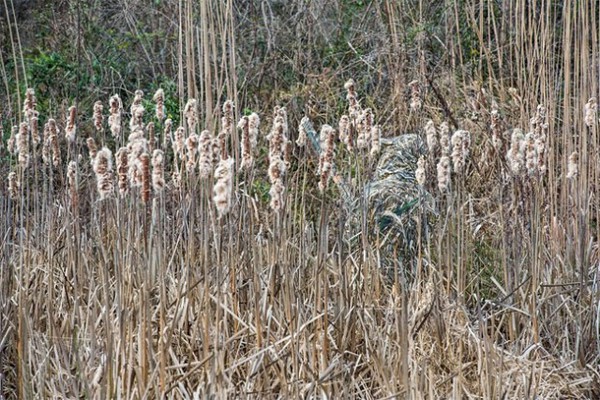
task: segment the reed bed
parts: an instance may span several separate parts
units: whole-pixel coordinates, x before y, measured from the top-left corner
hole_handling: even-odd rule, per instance
[[[598,4],[589,1],[560,5],[550,2],[502,2],[500,11],[485,2],[445,2],[446,69],[434,69],[425,59],[430,51],[424,38],[416,39],[416,66],[405,59],[387,60],[397,73],[384,79],[389,85],[384,106],[374,100],[357,79],[336,82],[330,94],[343,106],[320,113],[309,107],[298,113],[297,98],[258,108],[236,81],[234,22],[232,3],[201,2],[199,13],[207,28],[194,30],[192,1],[180,2],[179,72],[177,94],[161,87],[152,94],[144,87],[39,112],[36,87],[14,94],[20,100],[1,146],[0,191],[0,398],[405,398],[409,399],[592,398],[600,397],[600,348],[598,160]],[[407,14],[419,25],[428,17],[422,2],[412,11],[405,1],[372,4],[387,28],[392,51],[400,54],[400,20]],[[468,20],[480,65],[455,64],[465,59],[457,20]],[[167,110],[165,98],[178,95],[179,109]],[[552,46],[562,57],[543,58]]]

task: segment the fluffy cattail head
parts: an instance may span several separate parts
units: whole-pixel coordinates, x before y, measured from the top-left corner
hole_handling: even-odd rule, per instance
[[[214,175],[216,182],[213,188],[213,200],[218,213],[218,217],[220,218],[227,214],[231,208],[233,183],[233,170],[234,162],[233,158],[229,158],[225,159],[221,159],[216,169]]]
[[[380,151],[381,147],[380,145],[381,131],[381,127],[378,125],[374,125],[371,129],[370,137],[371,141],[371,146],[370,155],[373,156],[377,155]]]
[[[575,179],[578,175],[578,164],[579,158],[578,154],[575,150],[574,152],[572,152],[568,159],[568,166],[566,178],[569,179]]]
[[[103,105],[101,101],[96,101],[93,107],[93,117],[94,125],[95,129],[99,132],[103,132],[103,114],[102,116],[103,109]]]
[[[356,92],[355,83],[352,78],[345,83],[344,87],[347,91],[347,99],[349,104],[348,109],[348,115],[351,120],[356,120],[359,116],[360,111],[361,111],[359,102],[358,101]]]
[[[71,106],[68,110],[68,114],[67,123],[65,129],[65,137],[69,143],[74,143],[76,136],[76,121],[77,109],[75,106]]]
[[[260,124],[260,118],[258,114],[254,112],[249,116],[249,132],[252,148],[256,148],[258,140]]]
[[[151,184],[150,161],[150,156],[145,152],[139,156],[141,175],[141,190],[140,194],[143,203],[146,204],[150,201],[151,195]]]
[[[40,143],[41,139],[39,133],[39,120],[37,116],[37,112],[30,118],[29,122],[31,133],[31,137],[32,143],[35,147],[36,146]],[[2,133],[1,131],[0,134]]]
[[[70,161],[67,168],[67,178],[69,190],[69,195],[71,206],[75,209],[78,203],[78,194],[77,171],[77,161]]]
[[[321,129],[320,136],[324,138],[324,144],[319,161],[319,171],[320,179],[318,185],[319,190],[323,193],[327,189],[333,168],[335,144],[335,131],[330,125],[323,125]]]
[[[179,157],[180,160],[183,160],[185,157],[185,152],[184,154],[185,146],[185,128],[181,125],[175,132],[173,144],[173,148],[175,155]]]
[[[509,168],[513,176],[517,177],[523,175],[525,166],[525,156],[524,152],[525,148],[525,139],[522,130],[518,128],[515,128],[512,133],[511,138],[511,146],[507,153],[506,158]]]
[[[199,141],[198,135],[192,132],[186,140],[187,160],[187,167],[188,171],[193,172],[196,166]]]
[[[18,155],[18,160],[21,167],[25,170],[29,165],[30,158],[29,139],[29,127],[27,122],[22,122],[19,127],[19,131],[16,142]]]
[[[597,105],[596,98],[592,96],[585,105],[584,110],[584,121],[587,127],[591,128],[592,127],[593,127],[597,119],[596,114],[597,116]]]
[[[525,168],[529,176],[537,175],[538,170],[538,157],[537,148],[535,142],[534,133],[530,132],[525,135],[524,145],[525,153]]]
[[[119,138],[121,135],[121,122],[123,106],[122,102],[119,96],[115,94],[109,99],[110,113],[108,120],[109,127],[112,135],[115,138]]]
[[[184,116],[186,119],[188,129],[190,133],[195,132],[196,127],[198,123],[198,113],[197,100],[192,98],[188,100],[185,106],[184,111]]]
[[[220,152],[220,156],[222,159],[227,158],[227,142],[233,130],[234,126],[234,103],[230,100],[226,100],[222,107],[223,115],[221,122],[221,129],[217,137]]]
[[[348,143],[350,136],[350,121],[348,116],[343,114],[339,121],[338,125],[339,135],[339,141],[347,145],[348,147]]]
[[[163,89],[159,88],[155,93],[153,97],[154,102],[155,100],[156,107],[155,112],[157,120],[162,121],[165,117],[164,93]]]
[[[116,154],[117,163],[118,185],[119,193],[122,198],[129,192],[129,152],[127,147],[121,147]]]
[[[90,159],[91,163],[96,157],[98,149],[95,140],[91,137],[86,138],[86,142],[89,154]]]
[[[240,145],[241,145],[242,160],[240,164],[240,170],[249,169],[253,166],[253,149],[252,142],[250,134],[250,124],[249,117],[243,116],[238,123],[238,127],[242,132]]]
[[[153,151],[152,162],[152,168],[153,166],[152,175],[152,187],[155,193],[161,193],[164,189],[165,184],[164,173],[164,154],[162,150],[157,149]]]
[[[428,148],[429,154],[433,156],[437,151],[439,147],[436,128],[433,120],[429,119],[426,123],[424,130],[425,130],[426,140]]]
[[[200,177],[204,179],[210,177],[213,171],[213,138],[211,134],[207,129],[201,132],[199,139],[199,167]]]
[[[26,121],[30,121],[32,117],[37,115],[36,109],[37,103],[34,90],[32,88],[28,88],[26,91],[23,109],[24,116]]]
[[[167,150],[169,143],[173,142],[172,141],[172,129],[173,123],[171,119],[170,118],[166,120],[165,119],[163,134],[163,149]]]
[[[8,174],[8,189],[9,195],[12,200],[16,200],[19,198],[20,184],[16,172],[13,171]]]
[[[112,195],[114,187],[113,180],[113,164],[111,151],[104,146],[97,154],[93,165],[93,169],[95,173],[97,181],[97,189],[101,200],[109,197]]]
[[[438,186],[440,193],[447,193],[450,189],[451,169],[451,165],[449,156],[443,155],[440,159],[437,165],[437,170]]]
[[[444,122],[440,125],[439,130],[440,136],[440,140],[439,142],[441,150],[441,154],[446,156],[450,155],[451,148],[450,139],[450,131],[449,126],[447,122]]]
[[[149,152],[152,152],[156,146],[155,127],[154,123],[153,122],[149,122],[146,127],[146,128],[148,139]]]

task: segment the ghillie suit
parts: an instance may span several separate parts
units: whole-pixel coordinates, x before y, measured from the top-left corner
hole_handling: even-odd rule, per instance
[[[426,152],[425,143],[418,134],[406,134],[397,137],[381,139],[381,151],[372,178],[357,195],[352,195],[353,191],[341,176],[333,169],[333,180],[338,186],[346,214],[348,218],[349,237],[358,240],[362,229],[367,229],[367,237],[371,245],[379,250],[381,266],[385,275],[392,278],[396,272],[403,272],[409,280],[414,273],[420,243],[422,251],[426,248],[429,237],[431,224],[436,214],[434,198],[416,182],[415,173],[419,157]],[[320,148],[317,134],[309,121],[305,120],[303,124],[314,150],[319,154]]]

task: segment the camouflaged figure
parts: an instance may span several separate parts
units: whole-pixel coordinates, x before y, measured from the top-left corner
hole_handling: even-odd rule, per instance
[[[427,246],[431,222],[435,213],[434,197],[416,182],[415,173],[419,157],[426,153],[426,145],[420,136],[416,134],[405,134],[397,137],[381,140],[382,149],[372,180],[365,186],[365,198],[367,199],[369,220],[374,222],[375,226],[370,229],[373,233],[380,252],[382,266],[392,277],[396,267],[400,265],[405,272],[413,272],[417,260],[419,241],[423,247]]]
[[[415,173],[419,157],[426,152],[426,146],[422,138],[416,134],[406,134],[397,137],[381,139],[381,150],[372,179],[365,186],[362,196],[353,196],[348,184],[333,170],[334,180],[339,188],[348,217],[350,237],[358,238],[363,225],[363,209],[366,213],[368,236],[370,243],[379,248],[381,266],[391,278],[399,267],[410,276],[415,268],[419,242],[426,247],[432,220],[435,214],[435,205],[433,197],[416,182]],[[309,121],[305,121],[304,127],[315,150],[320,151],[316,133]],[[360,205],[367,204],[366,210]]]

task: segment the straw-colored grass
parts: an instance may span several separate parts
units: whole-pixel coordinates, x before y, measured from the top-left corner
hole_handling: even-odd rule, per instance
[[[180,1],[177,6],[177,89],[147,87],[110,91],[90,102],[52,103],[32,88],[7,97],[19,99],[7,117],[0,158],[0,398],[232,398],[579,399],[600,397],[599,185],[598,154],[599,7],[597,3],[446,1],[443,9],[421,2],[380,0],[364,7],[387,34],[387,52],[364,55],[349,41],[360,66],[381,62],[380,89],[342,71],[337,80],[324,73],[306,91],[295,86],[275,101],[266,95],[262,106],[248,90],[272,78],[267,70],[239,81],[240,69],[253,67],[235,47],[246,48],[242,19],[253,11],[234,1]],[[285,25],[277,22],[275,2],[262,2],[259,9],[271,51]],[[329,18],[319,2],[297,2],[295,19],[307,14]],[[407,47],[408,27],[417,28],[413,45]],[[441,31],[428,30],[428,17],[441,23]],[[15,80],[27,84],[28,77],[15,66]],[[16,59],[21,44],[14,37],[11,52]],[[178,99],[179,109],[166,109],[172,98]],[[466,42],[463,23],[472,34]]]

